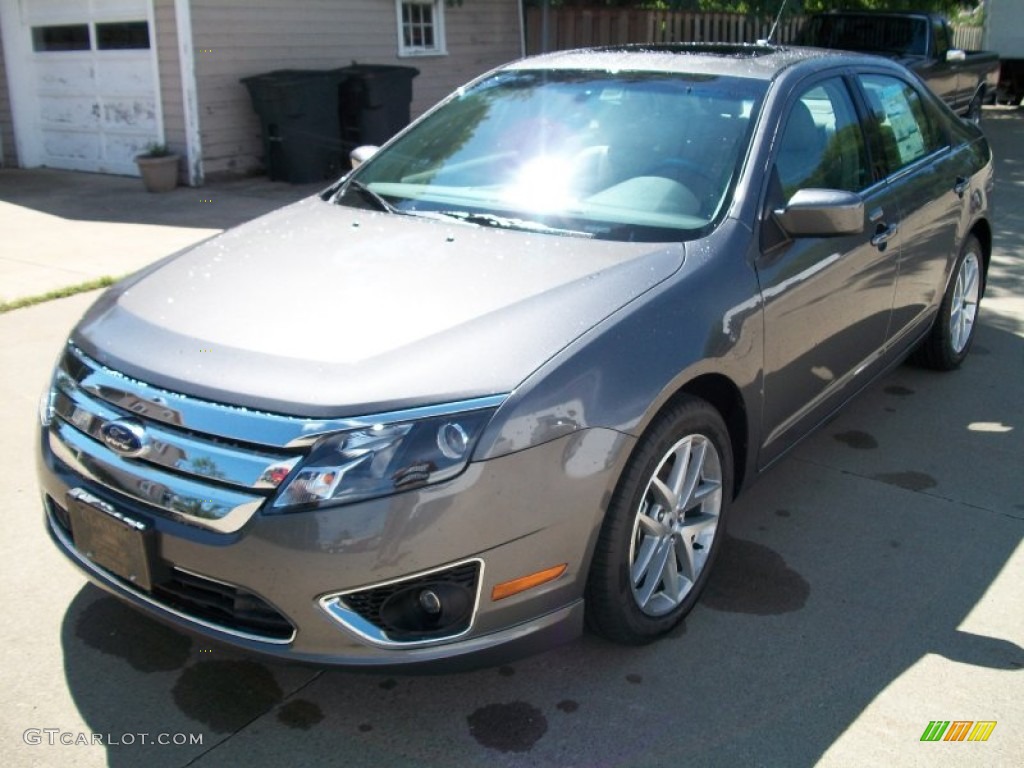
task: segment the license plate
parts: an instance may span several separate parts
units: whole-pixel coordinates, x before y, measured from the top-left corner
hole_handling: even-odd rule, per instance
[[[67,506],[70,516],[73,540],[77,549],[94,563],[146,591],[151,591],[150,548],[152,539],[148,524],[117,511],[113,507],[79,488],[74,488],[67,494]]]

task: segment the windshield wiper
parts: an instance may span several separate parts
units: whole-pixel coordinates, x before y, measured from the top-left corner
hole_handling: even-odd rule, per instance
[[[516,218],[504,217],[493,214],[454,210],[444,210],[429,213],[455,219],[480,226],[574,237],[593,238],[593,233],[549,226],[540,222]]]

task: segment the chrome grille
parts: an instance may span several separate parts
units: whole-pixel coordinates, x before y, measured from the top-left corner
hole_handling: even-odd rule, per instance
[[[114,491],[190,523],[221,532],[232,532],[241,528],[302,458],[299,448],[262,444],[253,439],[266,420],[250,411],[223,406],[152,388],[103,367],[70,344],[55,374],[53,404],[55,419],[49,430],[49,444],[53,454],[79,474]],[[136,424],[147,440],[137,453],[126,455],[110,448],[102,433],[112,424]],[[216,414],[243,410],[246,418],[245,440],[238,440],[238,433],[221,434],[215,429],[233,420],[217,419]],[[271,437],[286,437],[288,442],[309,427],[303,419],[269,417],[279,428]],[[203,417],[214,429],[203,430]]]

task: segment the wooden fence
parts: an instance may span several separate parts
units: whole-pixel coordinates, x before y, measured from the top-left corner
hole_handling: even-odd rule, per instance
[[[636,43],[702,42],[751,43],[768,37],[773,22],[771,18],[759,19],[741,14],[658,11],[621,8],[595,8],[575,7],[552,9],[529,7],[526,14],[526,45],[528,54],[582,47]],[[793,42],[804,22],[804,17],[794,16],[781,20],[773,40],[783,44]],[[954,27],[955,45],[968,49],[981,48],[982,27]]]

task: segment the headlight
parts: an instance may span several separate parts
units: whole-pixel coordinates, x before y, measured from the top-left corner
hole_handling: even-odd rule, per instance
[[[327,436],[315,444],[310,454],[290,475],[273,502],[271,510],[282,511],[293,508],[348,503],[387,495],[446,480],[460,473],[467,464],[479,437],[495,409],[491,408],[426,418],[415,421],[377,425]]]

